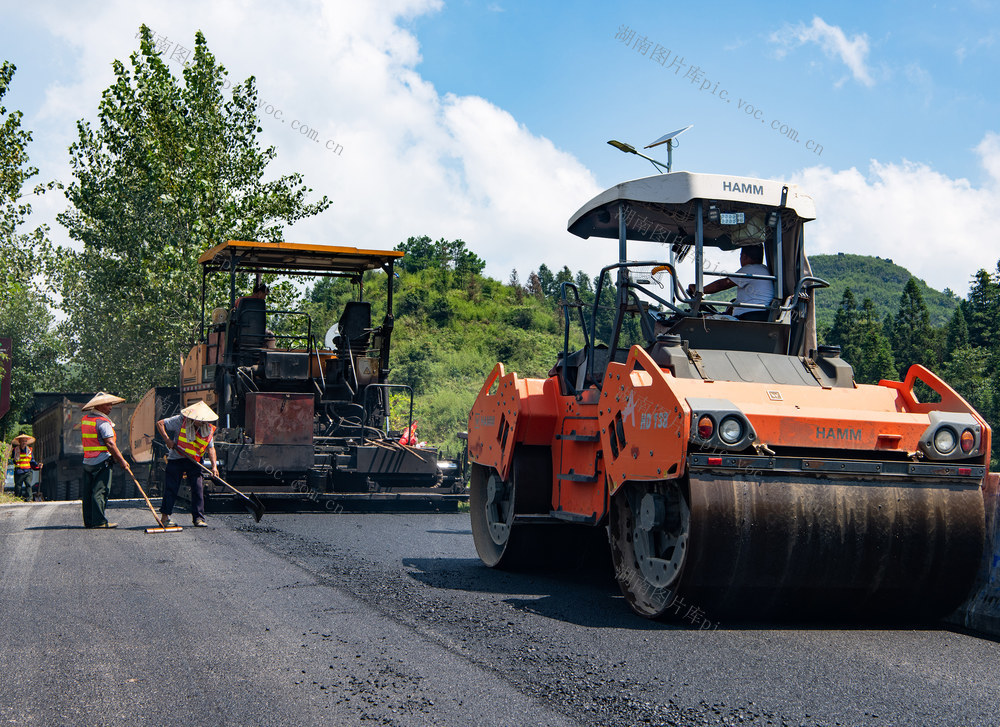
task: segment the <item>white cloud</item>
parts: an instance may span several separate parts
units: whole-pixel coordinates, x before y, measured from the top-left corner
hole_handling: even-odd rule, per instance
[[[955,50],[956,57],[961,64],[970,55],[978,52],[984,48],[991,48],[1000,36],[1000,31],[992,30],[987,34],[971,42],[964,39]]]
[[[74,7],[51,0],[37,10],[55,40],[70,45],[77,57],[74,73],[51,79],[34,120],[39,135],[56,134],[60,143],[50,151],[32,150],[44,178],[67,177],[66,151],[78,117],[94,118],[101,91],[112,83],[111,59],[124,60],[137,48],[136,31],[143,21],[158,34],[191,49],[196,29],[204,31],[210,49],[229,70],[233,82],[256,75],[260,99],[271,105],[270,113],[260,113],[264,141],[279,148],[274,174],[300,171],[317,196],[326,193],[334,205],[319,217],[301,222],[286,233],[288,240],[388,249],[412,234],[461,239],[487,262],[487,273],[504,281],[515,266],[523,279],[543,261],[552,268],[584,258],[578,250],[588,244],[565,233],[566,219],[584,201],[599,191],[591,173],[578,161],[517,122],[511,115],[483,98],[443,94],[419,75],[420,48],[416,37],[404,27],[406,20],[440,9],[441,0],[403,0],[375,3],[301,1],[277,5],[259,0],[229,0],[208,4],[185,0],[167,7],[154,2],[97,4]],[[51,195],[38,210],[53,214],[62,198]],[[314,138],[291,127],[315,129]]]
[[[389,248],[413,234],[462,239],[488,263],[487,274],[504,281],[513,267],[523,280],[542,263],[594,272],[614,256],[606,241],[583,241],[564,232],[567,218],[599,190],[589,169],[485,98],[449,94],[426,81],[419,73],[420,45],[405,22],[440,8],[438,0],[398,0],[379,4],[306,0],[278,5],[257,0],[223,0],[208,5],[188,0],[167,7],[150,1],[68,5],[52,0],[32,5],[33,18],[42,20],[51,37],[37,39],[39,56],[49,52],[46,44],[62,44],[74,63],[38,90],[37,108],[25,120],[36,136],[30,151],[42,179],[68,179],[67,153],[78,117],[94,118],[101,91],[112,83],[111,59],[126,59],[137,46],[134,36],[141,22],[190,48],[197,28],[204,31],[211,49],[236,81],[255,73],[261,98],[282,112],[263,116],[264,141],[279,147],[274,174],[300,170],[316,195],[327,194],[334,205],[321,216],[294,226],[286,236],[293,241]],[[990,234],[1000,214],[1000,136],[990,133],[976,148],[988,178],[981,186],[948,177],[922,164],[872,162],[867,172],[814,167],[799,174],[802,185],[816,199],[820,218],[808,226],[811,252],[855,252],[893,258],[936,287],[966,293],[971,274],[980,267],[993,269],[1000,251]],[[36,203],[37,214],[54,225],[54,214],[66,205],[57,192]],[[863,72],[868,40],[857,37],[841,45],[852,48]],[[844,37],[817,17],[812,24],[817,37]],[[294,120],[317,131],[314,141],[290,128]],[[339,155],[324,147],[327,140],[343,147]],[[21,70],[33,59],[17,59]]]
[[[867,175],[854,168],[838,172],[822,166],[801,171],[796,180],[817,202],[817,220],[806,225],[807,251],[812,254],[846,252],[889,258],[939,290],[948,287],[961,296],[967,294],[971,277],[979,269],[994,270],[1000,257],[1000,247],[995,236],[996,220],[1000,218],[1000,135],[990,131],[976,148],[988,178],[982,186],[977,187],[965,179],[953,179],[925,165],[904,161],[898,164],[872,161]]]
[[[779,57],[786,55],[788,48],[801,46],[807,43],[814,43],[820,46],[826,56],[839,59],[847,66],[856,80],[869,87],[875,84],[867,65],[867,57],[869,53],[869,42],[866,34],[855,35],[849,39],[839,26],[829,25],[816,15],[811,25],[799,24],[792,26],[786,26],[781,30],[771,34],[770,41],[782,45],[778,52]]]

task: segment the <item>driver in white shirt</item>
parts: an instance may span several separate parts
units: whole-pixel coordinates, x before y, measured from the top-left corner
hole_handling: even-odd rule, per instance
[[[720,278],[704,286],[704,294],[709,295],[735,287],[737,288],[735,302],[732,314],[738,318],[766,320],[768,312],[759,308],[752,308],[741,304],[751,304],[770,305],[774,295],[774,281],[767,279],[738,278]],[[751,245],[740,248],[740,267],[737,274],[770,276],[770,272],[763,263],[763,245]],[[694,294],[694,285],[688,285],[688,295]]]

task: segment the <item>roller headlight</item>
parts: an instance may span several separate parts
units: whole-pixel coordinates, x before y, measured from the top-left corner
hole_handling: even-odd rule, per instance
[[[931,460],[956,460],[984,454],[983,428],[981,422],[969,413],[957,412],[928,411],[929,424],[920,437],[919,447],[923,454]]]
[[[700,448],[705,448],[734,451],[745,449],[755,440],[756,436],[753,426],[743,413],[730,400],[696,397],[688,397],[687,402],[691,409],[690,434],[693,443]]]
[[[742,422],[734,417],[726,417],[721,422],[719,426],[719,437],[727,444],[733,445],[740,440],[744,434],[744,428]]]
[[[957,438],[955,433],[950,427],[941,427],[934,435],[933,443],[936,450],[942,454],[949,454],[955,449],[957,442]]]

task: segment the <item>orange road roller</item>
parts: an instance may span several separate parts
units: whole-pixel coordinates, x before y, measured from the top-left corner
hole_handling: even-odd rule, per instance
[[[564,282],[560,293],[566,327],[563,350],[546,379],[521,378],[498,363],[484,383],[469,416],[470,504],[474,543],[484,564],[504,569],[531,565],[587,529],[606,528],[617,581],[630,607],[641,616],[704,620],[726,616],[920,621],[947,615],[968,595],[984,545],[983,482],[989,463],[991,429],[980,415],[942,380],[921,365],[912,366],[902,382],[859,385],[837,347],[817,345],[813,295],[828,284],[812,275],[804,249],[803,225],[815,217],[814,201],[793,184],[741,177],[675,172],[624,182],[596,196],[573,215],[567,229],[576,236],[618,239],[618,262],[602,269],[592,292]],[[731,302],[716,299],[724,289],[736,292]]]

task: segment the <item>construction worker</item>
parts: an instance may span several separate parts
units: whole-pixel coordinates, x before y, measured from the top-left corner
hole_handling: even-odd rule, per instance
[[[157,421],[156,426],[168,449],[168,456],[161,509],[163,527],[177,526],[171,517],[180,486],[181,477],[186,474],[191,491],[191,513],[194,527],[206,527],[204,508],[204,487],[202,470],[199,465],[206,451],[210,462],[212,474],[219,476],[214,441],[215,423],[219,418],[206,403],[200,401],[183,409],[179,415]]]
[[[125,399],[100,391],[82,407],[84,415],[81,421],[81,430],[84,456],[81,494],[84,528],[116,528],[118,523],[108,522],[104,512],[111,489],[113,463],[116,462],[131,475],[131,470],[116,444],[114,425],[109,416],[114,405],[123,403]]]
[[[15,464],[14,481],[15,485],[14,490],[15,497],[22,497],[29,502],[33,499],[31,481],[32,471],[41,469],[42,465],[34,459],[32,445],[36,441],[34,437],[24,434],[20,434],[12,439],[10,459]]]

